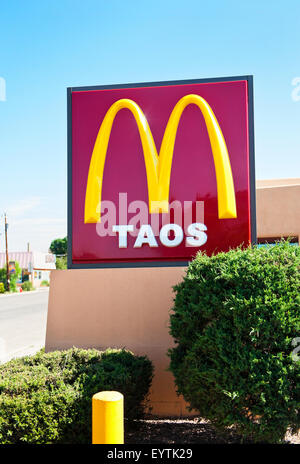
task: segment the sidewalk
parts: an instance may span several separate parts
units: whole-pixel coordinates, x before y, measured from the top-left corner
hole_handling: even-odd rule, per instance
[[[49,288],[41,288],[43,289],[32,291],[19,293],[5,294],[0,296],[0,364],[8,361],[11,359],[33,354],[42,348],[45,344],[47,316]],[[20,296],[26,294],[27,296]]]

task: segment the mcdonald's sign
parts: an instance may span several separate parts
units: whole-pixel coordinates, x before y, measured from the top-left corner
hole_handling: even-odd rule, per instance
[[[68,88],[68,221],[69,267],[99,267],[185,265],[201,250],[211,254],[241,245],[245,246],[256,241],[253,112],[253,85],[251,76],[227,78],[75,88]]]

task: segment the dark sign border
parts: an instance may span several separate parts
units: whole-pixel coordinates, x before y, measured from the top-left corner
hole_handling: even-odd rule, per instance
[[[253,75],[246,75],[244,76],[235,76],[220,78],[212,78],[183,80],[154,82],[132,83],[131,84],[71,87],[67,88],[67,124],[68,178],[68,186],[67,190],[68,200],[68,234],[68,269],[105,268],[162,267],[184,267],[188,265],[189,261],[152,261],[130,262],[88,263],[73,263],[72,248],[72,92],[109,89],[121,89],[141,87],[147,87],[180,85],[202,83],[225,82],[247,80],[248,98],[248,122],[249,144],[250,203],[251,239],[251,244],[256,244],[257,239],[256,226],[256,195],[255,172],[254,124],[253,85]]]

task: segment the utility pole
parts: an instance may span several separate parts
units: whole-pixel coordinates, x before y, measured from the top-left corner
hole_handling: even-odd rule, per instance
[[[6,268],[7,286],[7,291],[10,291],[10,287],[9,272],[9,268],[8,253],[8,249],[7,232],[8,226],[6,214],[5,212],[5,236],[6,254]]]

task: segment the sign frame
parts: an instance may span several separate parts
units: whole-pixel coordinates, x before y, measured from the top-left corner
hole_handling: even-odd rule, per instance
[[[67,222],[68,251],[67,258],[67,269],[119,268],[160,267],[184,267],[188,265],[190,261],[153,261],[125,262],[89,263],[74,263],[72,257],[72,206],[73,208],[72,199],[72,92],[100,90],[121,89],[144,87],[150,87],[208,83],[227,82],[241,80],[247,81],[248,101],[248,125],[249,143],[250,209],[251,233],[251,245],[257,244],[256,217],[256,194],[255,171],[254,121],[253,84],[253,75],[236,76],[211,78],[165,81],[134,83],[91,86],[67,87],[67,173],[68,178],[67,185],[67,205],[68,209]]]

